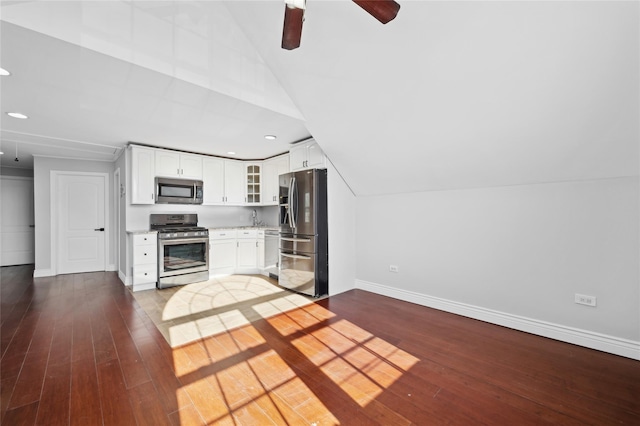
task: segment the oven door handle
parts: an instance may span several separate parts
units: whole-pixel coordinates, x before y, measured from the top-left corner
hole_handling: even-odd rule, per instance
[[[207,238],[191,238],[183,239],[179,238],[173,239],[158,239],[158,243],[162,245],[173,245],[193,243],[208,243],[209,240],[207,236]]]

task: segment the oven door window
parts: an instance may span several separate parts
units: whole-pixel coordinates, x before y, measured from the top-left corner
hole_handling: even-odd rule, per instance
[[[182,243],[176,242],[168,243],[163,244],[162,271],[166,273],[186,272],[192,268],[204,269],[208,269],[207,260],[207,242],[188,242]]]

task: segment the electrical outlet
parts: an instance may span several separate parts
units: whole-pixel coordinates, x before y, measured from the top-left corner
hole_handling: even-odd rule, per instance
[[[594,296],[585,295],[579,294],[575,294],[575,303],[577,304],[581,304],[594,307],[596,306],[596,297]]]
[[[399,271],[399,267],[396,265],[390,265],[389,267],[389,271],[392,272],[398,273]]]

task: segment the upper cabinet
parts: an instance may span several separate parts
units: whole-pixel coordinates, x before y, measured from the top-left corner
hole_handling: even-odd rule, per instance
[[[212,205],[223,205],[227,204],[238,205],[244,204],[245,196],[245,168],[242,162],[234,160],[227,160],[215,157],[205,157],[203,160],[203,204]]]
[[[213,205],[225,203],[224,172],[224,159],[214,157],[211,157],[203,159],[203,204],[208,204]]]
[[[262,163],[250,163],[245,165],[246,173],[246,193],[245,202],[249,205],[259,205],[261,202],[261,175]]]
[[[289,153],[263,161],[247,161],[227,159],[211,156],[184,153],[170,150],[135,145],[131,145],[131,204],[155,204],[155,177],[164,177],[196,179],[203,181],[203,205],[278,205],[279,186],[278,175],[289,172]],[[309,168],[324,165],[324,157],[319,148],[305,147],[305,163]],[[315,160],[317,151],[321,155],[322,161]],[[314,159],[312,164],[310,158]]]
[[[279,174],[289,173],[289,155],[285,154],[285,155],[280,156],[263,161],[262,180],[262,205],[278,205],[279,201]]]
[[[231,160],[225,160],[225,204],[243,205],[245,201],[245,167],[243,161]]]
[[[155,170],[156,176],[196,179],[201,180],[203,177],[203,156],[192,154],[187,154],[169,150],[157,149],[155,153]]]
[[[131,145],[131,204],[154,204],[155,200],[154,177],[155,179],[155,149]]]
[[[324,168],[326,167],[324,154],[321,149],[317,144],[314,139],[309,139],[305,141],[297,144],[290,149],[290,171],[294,171],[315,168]]]

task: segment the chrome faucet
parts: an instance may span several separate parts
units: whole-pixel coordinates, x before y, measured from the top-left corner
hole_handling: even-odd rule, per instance
[[[255,209],[253,210],[252,211],[252,217],[253,225],[254,227],[258,225],[257,212]]]

